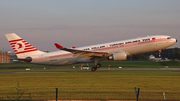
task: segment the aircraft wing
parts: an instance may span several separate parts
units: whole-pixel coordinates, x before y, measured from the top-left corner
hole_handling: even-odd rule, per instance
[[[55,44],[56,48],[58,48],[58,49],[70,52],[74,54],[74,56],[83,57],[89,59],[93,58],[94,57],[106,57],[111,53],[107,52],[91,51],[81,50],[80,50],[68,48],[66,48],[56,43]]]

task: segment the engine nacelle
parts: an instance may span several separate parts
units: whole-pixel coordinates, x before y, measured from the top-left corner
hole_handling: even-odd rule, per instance
[[[127,59],[127,55],[125,51],[121,51],[119,52],[113,53],[112,55],[108,56],[108,60],[112,60],[116,61],[125,60]]]

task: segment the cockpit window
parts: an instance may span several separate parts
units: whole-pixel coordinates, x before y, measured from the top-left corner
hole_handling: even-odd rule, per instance
[[[171,39],[171,37],[167,37],[167,39]]]

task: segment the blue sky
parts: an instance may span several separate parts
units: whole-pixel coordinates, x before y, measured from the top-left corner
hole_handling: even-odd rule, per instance
[[[0,49],[11,49],[10,45],[4,35],[8,33],[15,33],[27,41],[38,49],[52,51],[57,50],[53,44],[56,42],[64,46],[69,47],[74,46],[78,47],[83,46],[101,43],[115,41],[132,38],[141,37],[148,35],[169,35],[176,38],[180,40],[180,0],[0,0]],[[173,47],[180,47],[180,41],[178,41]]]

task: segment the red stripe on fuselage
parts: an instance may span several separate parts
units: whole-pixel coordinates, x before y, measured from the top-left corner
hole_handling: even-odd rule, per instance
[[[156,42],[165,41],[168,39],[164,38],[163,39],[159,39],[146,41],[142,41],[138,42],[125,44],[112,46],[108,47],[106,47],[98,49],[90,50],[93,51],[102,51],[111,49],[122,48],[126,47],[135,46],[139,45],[152,43]]]

